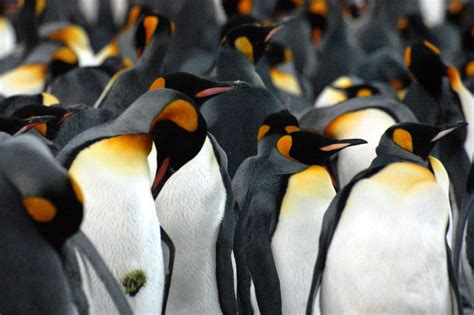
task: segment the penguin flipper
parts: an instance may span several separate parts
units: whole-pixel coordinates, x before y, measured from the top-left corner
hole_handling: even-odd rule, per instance
[[[231,180],[227,171],[227,157],[213,136],[208,133],[208,136],[213,146],[213,149],[219,165],[222,178],[226,191],[226,199],[224,216],[220,226],[219,232],[216,245],[216,267],[217,283],[220,306],[224,314],[237,314],[237,303],[235,298],[234,283],[234,272],[232,264],[233,236],[234,238],[235,220],[234,207],[235,203],[233,195]]]
[[[169,296],[170,287],[171,283],[174,264],[175,254],[175,248],[174,244],[169,236],[163,228],[164,227],[160,227],[161,238],[162,242],[164,242],[168,248],[169,252],[168,267],[168,272],[165,277],[165,283],[163,295],[162,310],[162,314],[166,313],[167,300]]]
[[[306,312],[307,315],[313,315],[313,305],[322,280],[322,276],[325,266],[327,254],[338,224],[340,218],[345,207],[348,198],[352,189],[358,181],[371,176],[381,170],[385,166],[378,166],[376,167],[370,167],[356,175],[348,184],[339,191],[332,201],[324,215],[323,220],[319,242],[318,257],[317,255],[316,263],[314,268],[312,282],[307,305]]]
[[[244,244],[247,248],[246,253],[246,260],[254,285],[259,308],[262,314],[282,314],[282,303],[279,278],[272,252],[270,227],[274,211],[277,207],[276,200],[272,194],[266,193],[259,193],[255,195],[250,204],[250,208],[255,215],[250,217],[248,228],[245,234]]]

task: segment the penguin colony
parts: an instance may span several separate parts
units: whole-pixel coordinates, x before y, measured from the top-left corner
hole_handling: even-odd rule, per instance
[[[0,314],[450,314],[474,314],[474,121],[474,0],[199,0],[177,1],[155,0],[5,0],[0,2]]]

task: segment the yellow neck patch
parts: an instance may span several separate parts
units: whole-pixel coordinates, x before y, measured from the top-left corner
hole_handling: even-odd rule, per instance
[[[166,82],[164,78],[163,77],[159,77],[152,83],[149,89],[149,91],[152,91],[165,88],[166,84]]]
[[[457,92],[459,92],[461,89],[461,85],[462,83],[459,72],[456,67],[448,67],[447,71],[447,75],[452,89]]]
[[[269,72],[273,85],[279,89],[291,94],[299,96],[303,95],[302,94],[302,90],[299,83],[295,77],[291,74],[282,71],[276,68],[271,68]]]
[[[260,127],[258,132],[257,139],[259,141],[261,141],[268,132],[270,130],[270,126],[265,124],[261,126]]]
[[[90,46],[89,40],[87,35],[85,31],[80,27],[76,25],[72,25],[61,29],[49,35],[49,39],[60,41],[62,42],[73,50],[89,48]]]
[[[69,176],[69,180],[71,184],[73,190],[75,194],[78,201],[82,204],[84,203],[84,197],[81,189],[79,185],[75,179],[70,174]]]
[[[289,152],[292,146],[292,138],[290,135],[286,135],[286,136],[281,137],[277,143],[277,149],[279,152],[279,153],[292,160],[294,159],[290,156]]]
[[[192,104],[187,101],[180,99],[178,99],[167,105],[163,111],[154,119],[151,125],[151,129],[153,129],[158,121],[169,120],[173,122],[180,127],[190,132],[196,131],[198,127],[198,115],[195,108]]]
[[[152,144],[152,140],[148,134],[137,134],[135,135],[124,135],[106,139],[96,142],[81,151],[76,157],[69,170],[70,177],[80,180],[81,176],[84,172],[92,172],[96,173],[112,169],[114,175],[130,175],[147,174],[149,173],[147,157],[151,150]]]
[[[53,95],[49,93],[43,92],[42,95],[43,100],[42,103],[44,106],[48,107],[59,104],[60,103],[58,99]]]
[[[371,91],[369,89],[365,88],[361,89],[357,92],[357,97],[368,97],[373,95]]]
[[[251,43],[247,37],[243,36],[237,38],[234,42],[236,48],[242,53],[253,63],[254,63],[254,52],[253,47]]]
[[[78,63],[78,59],[75,53],[70,49],[66,47],[62,47],[55,52],[52,57],[53,60],[57,60],[70,64],[76,64]]]
[[[27,212],[36,222],[45,223],[52,221],[57,214],[57,210],[55,206],[48,200],[44,198],[40,197],[24,197],[23,200],[23,204]]]
[[[145,29],[146,34],[145,45],[148,45],[151,41],[152,37],[155,32],[158,25],[159,21],[158,17],[154,16],[148,16],[144,18],[143,25]]]
[[[404,149],[410,152],[413,152],[413,143],[411,134],[407,131],[403,129],[399,128],[397,128],[393,133],[392,138],[395,143]]]
[[[391,188],[394,191],[404,195],[411,192],[417,185],[428,183],[435,183],[435,177],[428,169],[413,163],[402,162],[394,163],[389,165],[369,179]]]

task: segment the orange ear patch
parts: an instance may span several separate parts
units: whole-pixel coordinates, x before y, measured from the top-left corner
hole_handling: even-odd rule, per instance
[[[165,88],[166,84],[166,82],[164,78],[163,77],[159,77],[152,83],[149,89],[149,91],[152,91]]]
[[[242,15],[247,15],[251,13],[253,6],[252,0],[240,0],[238,4],[238,12]]]
[[[404,63],[406,67],[410,67],[411,63],[411,49],[412,51],[411,47],[407,47],[404,53]]]
[[[328,6],[325,0],[315,0],[314,2],[313,0],[309,7],[309,11],[313,14],[327,15],[328,11]]]
[[[36,221],[41,223],[45,223],[49,222],[54,219],[57,213],[56,207],[48,200],[44,198],[38,197],[24,197],[23,202],[24,206],[28,214]]]
[[[394,132],[392,137],[394,142],[401,147],[406,150],[410,152],[413,152],[413,142],[411,134],[407,131],[403,129],[399,128],[396,128]]]
[[[265,124],[263,125],[259,128],[259,129],[257,137],[258,141],[261,141],[268,132],[270,130],[270,126]]]
[[[286,126],[285,129],[286,132],[289,133],[300,131],[300,128],[296,126],[292,125],[288,125],[290,126]]]
[[[167,105],[164,109],[153,121],[151,125],[151,129],[153,129],[158,121],[169,120],[173,122],[180,127],[190,132],[196,131],[198,127],[198,116],[197,112],[195,108],[192,104],[187,101],[180,99],[174,101]]]
[[[253,46],[247,37],[243,36],[239,36],[234,42],[236,48],[242,53],[253,63],[254,63],[254,53]]]
[[[150,42],[154,33],[155,32],[158,25],[159,21],[158,17],[154,16],[148,16],[144,18],[143,25],[145,29],[146,35],[145,39],[145,43],[147,46]]]
[[[292,146],[292,138],[290,135],[286,135],[286,136],[281,137],[277,143],[277,149],[281,154],[290,159],[294,159],[291,157],[289,152]]]
[[[441,52],[439,48],[430,42],[425,40],[424,42],[423,40],[424,45],[434,52],[436,55],[440,56],[441,54]]]

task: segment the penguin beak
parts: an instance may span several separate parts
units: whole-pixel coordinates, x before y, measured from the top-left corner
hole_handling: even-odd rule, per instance
[[[457,129],[465,126],[469,124],[465,122],[459,122],[454,124],[448,125],[442,128],[442,130],[431,139],[431,142],[435,142],[439,140],[452,132]]]
[[[195,98],[200,98],[209,97],[228,92],[232,90],[248,88],[251,86],[249,84],[243,81],[232,81],[230,82],[225,83],[221,86],[218,86],[206,89],[199,92],[195,94]]]
[[[49,116],[44,115],[46,116],[40,116],[28,119],[25,120],[25,125],[14,134],[14,136],[16,136],[24,133],[31,129],[32,129],[44,123],[51,121],[57,117],[53,116]]]
[[[152,193],[154,198],[156,198],[163,187],[167,180],[172,174],[170,167],[170,157],[166,157],[161,163],[158,168],[156,174],[155,179],[152,186]]]
[[[348,147],[353,146],[359,145],[368,143],[366,141],[362,139],[342,139],[344,140],[339,140],[331,144],[321,147],[319,150],[328,152],[333,151],[338,151]]]
[[[264,42],[267,43],[280,31],[288,24],[294,20],[295,20],[296,17],[294,16],[288,16],[290,17],[285,17],[285,18],[278,22],[273,24],[274,25],[269,26],[270,31],[267,34],[265,38]]]

